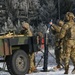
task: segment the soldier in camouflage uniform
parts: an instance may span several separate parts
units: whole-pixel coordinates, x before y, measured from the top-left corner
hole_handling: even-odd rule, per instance
[[[42,41],[43,38],[44,39],[44,35],[43,34],[40,30],[37,35],[37,41],[39,50],[43,49],[44,47],[44,40],[43,40],[43,44]]]
[[[32,52],[30,55],[29,53],[30,63],[30,68],[29,73],[30,73],[36,70],[34,62],[35,56],[34,52],[33,54]],[[22,25],[22,27],[26,30],[28,31],[26,31],[28,36],[33,36],[32,31],[31,31],[28,23],[23,22]]]
[[[67,12],[65,17],[67,21],[63,26],[60,32],[59,37],[61,40],[63,38],[64,39],[63,42],[63,51],[64,55],[63,53],[64,57],[64,62],[65,70],[64,74],[68,74],[69,67],[69,63],[70,57],[73,63],[74,67],[74,68],[72,72],[73,74],[75,70],[75,40],[70,38],[69,39],[69,35],[68,32],[70,31],[68,31],[70,27],[71,27],[75,24],[73,18],[74,20],[74,14],[70,12]]]
[[[63,43],[59,41],[58,38],[59,33],[64,23],[64,22],[60,20],[58,23],[58,25],[56,25],[52,24],[52,28],[51,26],[52,31],[55,31],[55,41],[56,39],[55,46],[55,53],[57,66],[52,69],[56,70],[61,68],[60,58],[61,60],[60,56],[62,55],[60,55],[62,48],[61,49],[62,44]]]

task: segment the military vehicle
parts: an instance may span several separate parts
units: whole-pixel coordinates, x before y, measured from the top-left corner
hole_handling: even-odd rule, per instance
[[[0,59],[0,62],[6,62],[8,70],[9,71],[11,75],[26,75],[24,74],[28,73],[30,65],[29,58],[29,54],[33,52],[37,51],[36,38],[34,40],[34,37],[30,37],[30,36],[24,34],[16,33],[15,29],[13,28],[12,23],[14,24],[15,26],[15,22],[13,22],[17,19],[12,20],[12,22],[11,22],[12,17],[11,20],[9,17],[11,16],[9,11],[9,7],[7,5],[6,1],[11,1],[9,0],[0,0],[0,56],[4,59]],[[24,19],[20,17],[22,16],[20,16],[19,20],[20,19]],[[8,20],[10,22],[7,22],[7,18]],[[19,30],[17,27],[17,31]],[[19,25],[18,26],[19,28]]]
[[[3,56],[4,60],[3,61],[6,62],[8,70],[11,74],[12,75],[26,75],[24,74],[28,73],[30,65],[29,67],[30,64],[29,63],[29,56],[28,55],[36,50],[36,43],[33,43],[34,41],[33,37],[31,37],[24,35],[16,35],[14,34],[10,35],[10,32],[9,34],[0,36],[0,56]],[[3,60],[0,60],[1,61]]]

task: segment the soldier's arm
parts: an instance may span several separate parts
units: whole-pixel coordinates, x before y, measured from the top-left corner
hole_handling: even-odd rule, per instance
[[[56,24],[52,24],[52,26],[56,32],[60,32],[61,28],[60,27],[55,25]]]
[[[28,28],[27,31],[28,36],[33,36],[32,31],[31,32],[30,28]]]
[[[59,34],[59,38],[61,39],[65,37],[66,33],[67,28],[68,30],[68,25],[67,24],[63,25],[63,26]]]

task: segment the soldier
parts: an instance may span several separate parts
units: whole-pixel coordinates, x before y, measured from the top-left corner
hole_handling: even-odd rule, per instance
[[[61,68],[60,55],[62,42],[59,41],[58,38],[59,33],[64,23],[64,22],[60,20],[58,23],[58,26],[53,24],[52,25],[51,27],[52,31],[55,31],[55,41],[56,39],[55,46],[55,53],[57,66],[52,69],[56,70]]]
[[[29,73],[30,73],[36,70],[34,63],[35,56],[34,53],[30,53],[32,54],[29,54],[30,62],[30,68]],[[33,36],[32,31],[31,31],[28,23],[23,22],[22,25],[22,26],[25,30],[25,32],[27,32],[28,37],[29,36]],[[28,31],[26,31],[26,30],[27,30]]]
[[[65,70],[64,74],[68,74],[69,66],[69,61],[71,57],[72,63],[73,61],[74,68],[72,72],[73,74],[75,71],[75,39],[71,38],[71,35],[73,31],[71,33],[70,30],[73,25],[75,25],[73,18],[74,20],[74,14],[70,12],[67,12],[65,17],[67,21],[63,26],[60,32],[59,37],[61,40],[63,38],[64,39],[63,42],[63,48],[64,58],[64,62]],[[75,33],[74,34],[75,36]]]
[[[38,48],[39,46],[39,50],[44,49],[44,37],[43,33],[39,31],[37,35],[37,43],[39,44]]]
[[[25,30],[25,33],[26,31],[28,36],[33,36],[32,31],[31,31],[28,23],[22,22],[22,26]]]

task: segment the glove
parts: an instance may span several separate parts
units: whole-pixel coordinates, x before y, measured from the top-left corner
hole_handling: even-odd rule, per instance
[[[49,27],[46,32],[47,33],[49,33]]]

